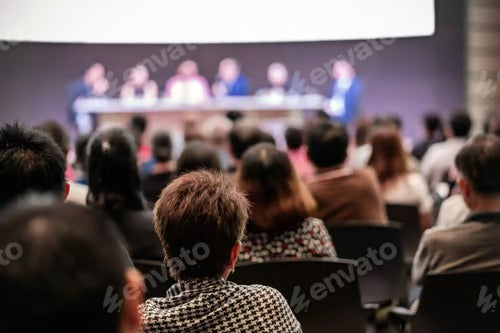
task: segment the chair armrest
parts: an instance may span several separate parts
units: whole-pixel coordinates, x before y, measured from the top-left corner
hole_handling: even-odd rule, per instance
[[[410,321],[415,317],[416,313],[416,312],[406,308],[402,307],[393,307],[389,313],[389,318],[392,320],[399,322],[406,323]]]

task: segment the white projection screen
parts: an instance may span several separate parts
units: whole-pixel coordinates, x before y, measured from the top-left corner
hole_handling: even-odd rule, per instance
[[[434,0],[225,0],[1,0],[0,5],[0,40],[43,42],[109,43],[228,43],[253,42],[319,41],[426,36],[434,34],[435,23]]]

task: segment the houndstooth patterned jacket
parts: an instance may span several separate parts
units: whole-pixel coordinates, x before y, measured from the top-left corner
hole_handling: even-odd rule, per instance
[[[143,318],[143,331],[147,333],[207,333],[211,332],[224,333],[257,332],[302,333],[300,324],[296,319],[283,296],[279,292],[272,288],[260,285],[240,285],[220,279],[181,281],[170,288],[165,298],[154,298],[147,301],[141,307]]]

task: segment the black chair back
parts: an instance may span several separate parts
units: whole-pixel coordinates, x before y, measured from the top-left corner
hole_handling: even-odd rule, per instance
[[[500,303],[500,272],[483,272],[481,273],[466,273],[429,275],[425,280],[420,303],[416,316],[411,322],[412,333],[472,332],[491,333],[500,331],[500,311],[498,303]]]
[[[343,226],[329,227],[329,231],[332,237],[338,256],[342,258],[357,260],[359,265],[366,268],[360,272],[359,280],[362,303],[383,303],[398,299],[404,294],[405,286],[405,270],[401,245],[401,232],[399,224],[394,223],[390,226],[361,225],[351,226]]]
[[[416,205],[392,204],[387,204],[386,207],[388,217],[390,221],[395,221],[401,223],[402,241],[402,245],[404,252],[403,257],[406,263],[411,263],[419,244],[422,234],[420,223],[420,216],[418,208]]]
[[[168,268],[164,264],[163,262],[159,261],[132,259],[134,266],[138,270],[143,274],[144,278],[145,288],[146,286],[145,298],[147,299],[155,297],[166,297],[166,291],[176,282],[169,274]]]
[[[349,260],[314,258],[316,259],[286,260],[281,259],[262,263],[243,263],[237,266],[235,272],[228,279],[239,284],[260,284],[270,286],[281,292],[289,304],[302,326],[304,332],[309,333],[344,332],[356,333],[366,331],[365,320],[360,300],[356,266],[354,261]]]

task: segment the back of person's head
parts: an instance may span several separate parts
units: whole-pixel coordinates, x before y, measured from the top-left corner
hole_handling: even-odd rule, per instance
[[[423,120],[425,128],[429,137],[431,138],[442,137],[443,135],[443,127],[441,118],[438,114],[434,113],[426,113],[424,116]]]
[[[135,143],[138,147],[140,147],[142,143],[142,137],[144,134],[146,130],[147,126],[147,121],[146,117],[142,116],[133,116],[130,123],[130,130],[134,137]]]
[[[142,134],[146,131],[147,125],[147,119],[143,116],[133,116],[130,123],[130,127],[132,131]]]
[[[500,138],[492,135],[479,135],[463,147],[457,155],[455,159],[456,166],[462,177],[467,181],[470,186],[477,194],[486,196],[493,195],[500,195],[500,179],[499,175],[500,165]]]
[[[17,125],[5,125],[0,130],[0,182],[2,189],[0,193],[0,209],[9,202],[29,192],[51,192],[62,198],[65,190],[65,172],[66,166],[65,157],[60,147],[46,134],[38,130],[27,128]]]
[[[86,135],[81,135],[77,137],[75,145],[76,161],[76,162],[83,171],[86,171],[87,157],[87,146],[90,139],[90,135],[84,134]]]
[[[349,140],[347,131],[344,125],[324,120],[319,120],[311,123],[306,133],[306,142],[308,149],[308,156],[312,163],[318,168],[331,167],[341,165],[346,159]]]
[[[285,136],[286,142],[288,149],[293,150],[299,149],[303,144],[303,133],[301,129],[296,127],[289,127],[286,129]]]
[[[252,207],[251,218],[252,224],[259,229],[269,231],[284,228],[296,224],[312,214],[316,208],[316,204],[310,192],[298,176],[286,153],[278,150],[272,144],[262,143],[251,147],[243,156],[242,163],[237,175],[237,181],[240,188],[247,195]]]
[[[248,203],[244,195],[238,191],[231,180],[222,174],[205,171],[198,171],[185,174],[178,178],[165,188],[155,206],[155,229],[166,253],[165,262],[169,266],[171,275],[176,279],[186,280],[198,278],[221,277],[228,270],[228,266],[234,255],[234,248],[242,238],[244,230],[248,217]],[[191,258],[195,263],[182,261],[186,251],[191,252]]]
[[[258,143],[265,142],[274,143],[274,138],[270,135],[262,131],[256,126],[252,124],[240,122],[235,125],[229,134],[229,140],[231,151],[234,157],[239,160],[243,155],[247,149]]]
[[[391,126],[382,126],[377,128],[371,133],[370,138],[372,149],[372,153],[368,163],[372,167],[373,167],[381,183],[391,180],[408,172],[408,167],[407,158],[399,132]]]
[[[123,209],[136,210],[141,210],[144,206],[140,191],[140,183],[136,155],[136,149],[133,138],[129,132],[123,129],[114,128],[96,132],[89,141],[88,159],[89,193],[88,200],[91,204],[102,208],[109,212],[118,212]]]
[[[119,332],[123,324],[137,329],[140,323],[140,317],[137,311],[129,305],[137,306],[140,300],[123,299],[121,311],[117,306],[123,297],[123,291],[128,279],[131,264],[114,230],[102,216],[86,207],[60,203],[56,204],[47,197],[30,197],[7,209],[0,218],[0,246],[5,252],[3,257],[6,261],[0,267],[0,310],[2,314],[1,332],[103,332]],[[140,293],[141,282],[139,278],[139,290],[134,290]],[[105,297],[109,294],[107,303]]]
[[[152,152],[154,159],[158,162],[167,162],[171,160],[172,150],[172,141],[169,133],[165,131],[158,131],[153,135],[152,142]]]
[[[470,116],[465,112],[456,112],[451,116],[450,121],[450,126],[452,133],[454,137],[467,137],[469,134],[472,125]]]
[[[368,139],[369,132],[373,124],[373,119],[370,117],[365,116],[361,116],[356,120],[355,127],[355,143],[358,147],[359,146],[366,144]]]
[[[202,169],[216,171],[222,171],[222,166],[216,149],[211,145],[202,141],[192,141],[187,144],[179,157],[177,161],[177,175],[181,175],[188,172],[202,170]]]
[[[69,148],[69,139],[68,135],[65,130],[58,122],[54,121],[47,121],[40,124],[35,127],[35,128],[40,130],[44,132],[50,136],[62,150],[65,156],[68,154]]]

